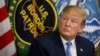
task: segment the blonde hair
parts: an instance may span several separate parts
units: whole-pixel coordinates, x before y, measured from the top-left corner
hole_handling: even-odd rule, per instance
[[[69,5],[65,7],[63,8],[65,9],[63,9],[61,14],[66,11],[70,11],[73,10],[77,12],[83,19],[82,25],[85,25],[86,20],[87,16],[87,13],[82,7],[74,5]]]

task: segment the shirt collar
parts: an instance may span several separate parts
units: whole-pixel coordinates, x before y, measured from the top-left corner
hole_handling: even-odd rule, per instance
[[[60,35],[63,45],[64,45],[69,41],[66,40]],[[72,46],[75,45],[75,39],[73,39],[70,41],[72,44]]]

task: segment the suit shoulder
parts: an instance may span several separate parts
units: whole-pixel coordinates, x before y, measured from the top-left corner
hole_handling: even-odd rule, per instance
[[[38,41],[42,41],[45,42],[43,41],[47,42],[45,41],[49,42],[48,41],[53,39],[53,37],[54,39],[57,34],[57,32],[50,32],[48,33],[47,33],[37,37],[36,40]]]
[[[77,37],[78,41],[82,42],[83,44],[92,45],[93,45],[93,42],[84,37],[79,36]]]

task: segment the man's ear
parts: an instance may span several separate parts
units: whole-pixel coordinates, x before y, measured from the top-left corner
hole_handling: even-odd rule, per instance
[[[81,28],[80,28],[79,32],[80,34],[83,30],[85,26],[81,26]]]
[[[80,32],[78,33],[80,33],[84,30],[82,29],[78,31]]]

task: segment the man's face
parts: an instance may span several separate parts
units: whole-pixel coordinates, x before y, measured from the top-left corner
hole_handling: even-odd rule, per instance
[[[74,39],[78,33],[82,31],[83,27],[82,26],[82,20],[83,20],[81,16],[80,18],[80,15],[75,11],[66,11],[62,13],[60,18],[59,21],[59,31],[62,36],[66,39],[68,40],[69,39]]]

